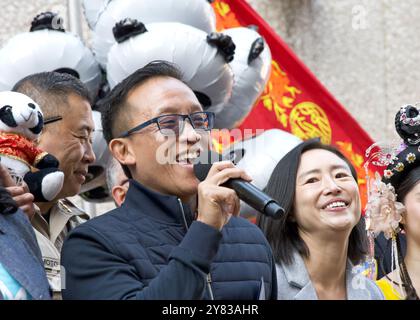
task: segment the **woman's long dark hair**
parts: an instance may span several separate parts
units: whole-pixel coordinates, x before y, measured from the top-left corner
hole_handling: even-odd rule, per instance
[[[401,277],[402,283],[406,293],[406,300],[420,300],[418,295],[413,285],[406,266],[402,252],[400,240],[400,236],[401,235],[397,234],[397,243],[398,259],[400,262]],[[417,168],[411,170],[404,179],[399,186],[396,186],[397,200],[404,203],[405,199],[407,195],[420,181],[420,167],[415,167]],[[404,225],[400,224],[400,228],[404,229]]]
[[[17,204],[16,203],[11,196],[7,191],[5,188],[0,186],[0,214],[10,214],[15,212],[18,208]]]
[[[282,262],[290,265],[293,261],[292,251],[296,250],[304,257],[309,257],[309,249],[298,233],[298,227],[296,222],[291,219],[294,214],[294,206],[297,173],[300,163],[301,156],[304,152],[315,149],[320,149],[328,151],[336,155],[347,163],[351,171],[353,177],[357,182],[357,175],[356,171],[350,162],[342,153],[332,146],[323,144],[317,139],[311,139],[298,145],[282,158],[275,168],[266,187],[265,192],[276,200],[285,209],[285,213],[280,219],[276,220],[260,215],[257,218],[257,225],[261,228],[272,247],[274,256],[277,263]],[[359,223],[352,230],[349,238],[348,257],[354,265],[360,263],[365,257],[367,253],[367,239],[365,228],[364,219],[360,219]]]

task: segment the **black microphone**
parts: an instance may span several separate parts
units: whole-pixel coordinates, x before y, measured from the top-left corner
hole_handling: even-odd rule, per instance
[[[221,186],[227,187],[235,191],[240,199],[261,213],[274,219],[279,219],[284,212],[284,210],[276,201],[252,184],[242,179],[237,178],[235,179],[230,179]],[[201,181],[205,180],[211,168],[214,161],[222,161],[221,155],[214,152],[207,152],[203,155],[200,155],[193,167],[196,177]]]

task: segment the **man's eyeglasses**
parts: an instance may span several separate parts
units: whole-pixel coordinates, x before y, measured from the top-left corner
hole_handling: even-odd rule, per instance
[[[213,112],[196,112],[188,115],[174,114],[162,115],[147,121],[127,131],[123,132],[120,136],[120,138],[126,137],[133,133],[145,128],[146,127],[156,123],[161,133],[166,136],[181,135],[185,126],[185,120],[188,119],[191,125],[195,130],[199,130],[208,131],[213,129],[215,116]]]

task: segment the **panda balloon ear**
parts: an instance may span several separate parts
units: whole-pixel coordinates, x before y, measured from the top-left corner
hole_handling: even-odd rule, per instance
[[[207,0],[207,3],[208,1],[211,5],[215,0]]]
[[[235,49],[236,47],[231,37],[222,33],[213,32],[207,35],[207,41],[208,43],[217,47],[219,52],[223,55],[225,59],[228,63],[232,61],[234,58]]]
[[[143,23],[142,23],[135,19],[125,18],[127,19],[122,20],[116,24],[112,30],[114,35],[115,40],[119,43],[121,43],[134,36],[144,33],[148,31]]]
[[[44,12],[39,14],[35,17],[31,23],[30,33],[31,32],[32,32],[40,30],[50,30],[62,32],[65,32],[65,29],[63,27],[63,20],[57,13],[49,12]]]
[[[73,76],[80,80],[80,74],[75,70],[71,68],[62,67],[64,68],[59,68],[52,71],[54,72],[68,74]]]
[[[194,93],[202,106],[204,110],[207,110],[210,106],[211,108],[212,103],[211,99],[209,96],[202,92],[198,91],[194,91]]]
[[[259,37],[253,42],[248,56],[248,65],[257,58],[258,58],[263,51],[264,49],[264,41],[262,37]]]

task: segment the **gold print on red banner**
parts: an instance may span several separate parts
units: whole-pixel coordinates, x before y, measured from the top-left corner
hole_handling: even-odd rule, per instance
[[[289,86],[290,80],[285,72],[282,70],[277,62],[273,60],[272,63],[272,72],[268,83],[263,94],[260,99],[263,105],[267,110],[275,113],[276,119],[283,127],[284,129],[288,129],[288,115],[293,106],[293,102],[295,101],[296,95],[302,92],[295,87]]]
[[[212,5],[216,15],[216,28],[218,32],[228,28],[239,27],[241,26],[235,15],[231,10],[229,5],[225,2],[216,0]]]
[[[326,144],[330,144],[332,135],[331,127],[327,116],[323,109],[316,104],[312,102],[302,102],[295,106],[290,115],[289,121],[291,128],[291,132],[295,135],[304,140],[309,139],[315,137],[320,137],[322,142]]]

